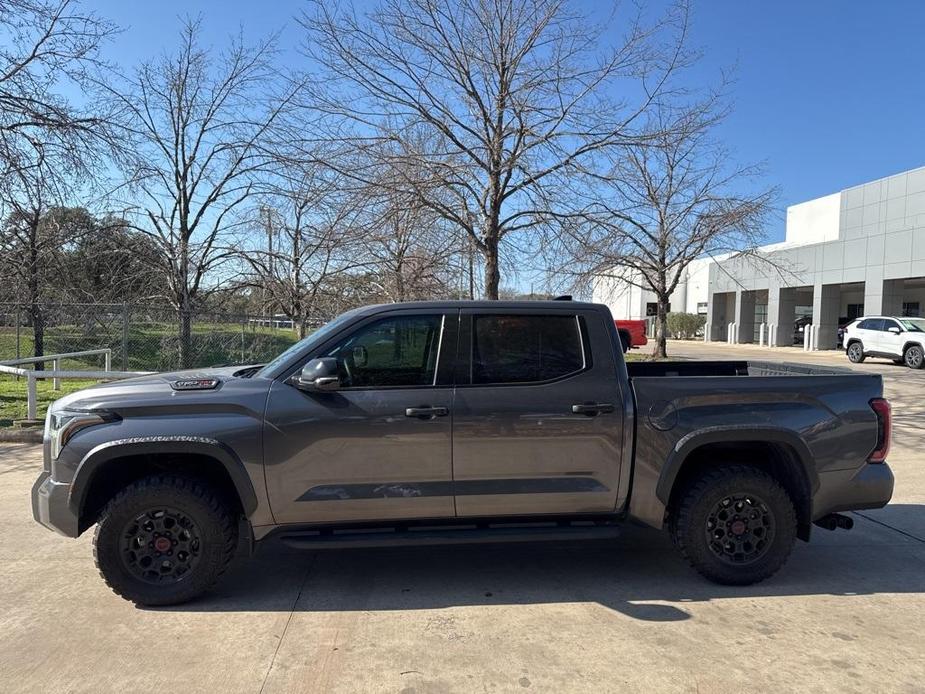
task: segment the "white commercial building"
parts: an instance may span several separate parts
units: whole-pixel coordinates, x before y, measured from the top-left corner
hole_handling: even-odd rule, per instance
[[[707,315],[707,340],[789,345],[805,340],[811,349],[835,349],[838,327],[854,317],[879,314],[920,316],[925,312],[925,166],[787,208],[785,241],[760,248],[759,259],[743,256],[701,259],[693,263],[671,299],[671,310]],[[623,281],[601,276],[594,281],[593,300],[608,304],[616,318],[642,318],[654,314],[654,295]]]

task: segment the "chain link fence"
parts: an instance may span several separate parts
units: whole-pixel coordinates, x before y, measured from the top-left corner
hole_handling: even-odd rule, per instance
[[[37,342],[43,355],[103,348],[112,349],[112,368],[125,371],[166,371],[180,368],[180,323],[176,310],[169,307],[128,304],[41,304],[36,311],[24,304],[0,303],[0,361],[35,355]],[[291,322],[284,317],[199,311],[193,314],[189,350],[189,367],[204,367],[228,364],[249,364],[266,362],[298,340]],[[62,364],[62,368],[85,368],[98,362],[89,358]]]

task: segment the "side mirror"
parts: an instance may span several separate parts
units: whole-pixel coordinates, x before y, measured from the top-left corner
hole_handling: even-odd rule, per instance
[[[889,332],[895,334],[900,334],[901,331],[899,327],[893,326],[888,329]]]
[[[332,391],[340,388],[340,380],[337,360],[332,357],[323,357],[310,360],[303,368],[297,378],[294,379],[294,385],[301,390],[310,391]]]

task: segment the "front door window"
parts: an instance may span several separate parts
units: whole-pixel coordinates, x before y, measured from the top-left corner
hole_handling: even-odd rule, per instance
[[[327,356],[335,357],[338,361],[343,387],[372,389],[393,387],[434,386],[443,321],[443,315],[417,315],[404,317],[389,317],[361,327],[327,352]]]

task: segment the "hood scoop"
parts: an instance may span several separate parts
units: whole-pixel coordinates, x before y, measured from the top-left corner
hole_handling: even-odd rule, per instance
[[[174,380],[169,382],[172,389],[176,391],[187,391],[214,390],[220,385],[221,381],[217,378],[205,377],[199,378],[185,378]]]

